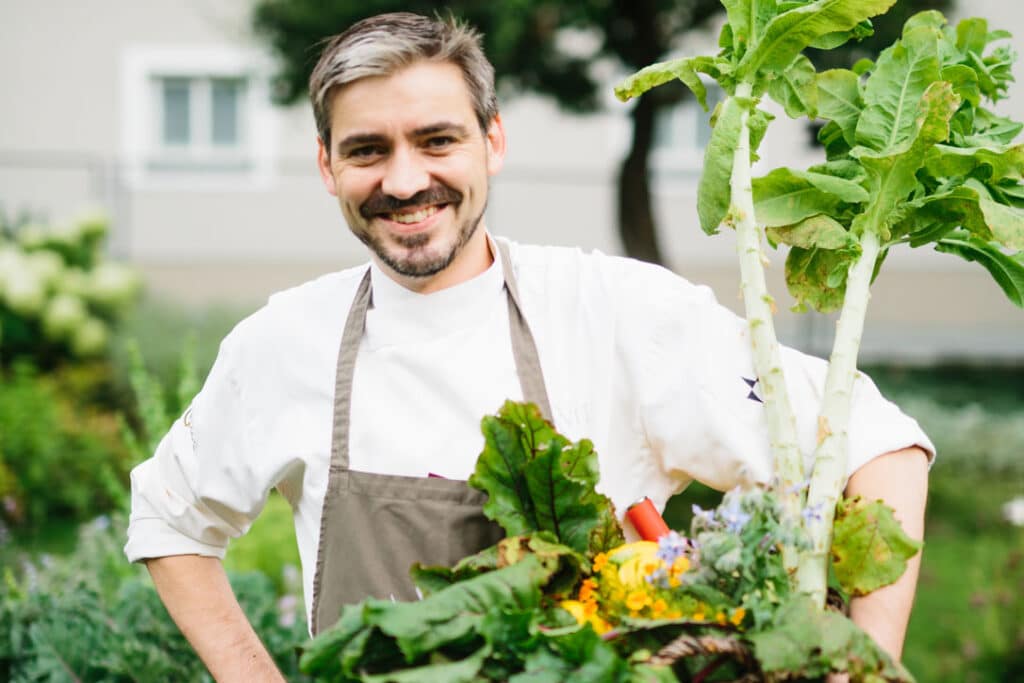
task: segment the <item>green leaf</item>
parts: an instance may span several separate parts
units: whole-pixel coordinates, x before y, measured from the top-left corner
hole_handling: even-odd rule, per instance
[[[627,663],[588,626],[546,639],[547,647],[539,649],[526,659],[525,671],[509,678],[509,683],[606,683],[624,680],[629,674]]]
[[[872,73],[866,83],[863,96],[866,106],[857,124],[856,135],[858,143],[878,151],[894,149],[913,135],[917,125],[920,102],[924,94],[939,78],[938,31],[929,27],[920,27],[904,34],[903,39],[881,53]]]
[[[615,536],[609,531],[617,526],[614,508],[608,498],[596,492],[595,487],[599,478],[597,457],[590,442],[585,440],[572,445],[543,419],[535,406],[507,402],[497,417],[485,417],[482,423],[486,446],[468,483],[489,495],[483,509],[486,516],[500,524],[509,535],[515,536],[537,531],[550,531],[561,542],[579,552],[599,552]],[[590,543],[597,543],[600,547],[594,551]]]
[[[971,176],[987,182],[997,182],[1005,179],[1019,181],[1024,179],[1024,144],[1013,146],[1001,146],[962,148],[945,145],[936,145],[928,154],[925,160],[925,167],[932,176],[939,179]]]
[[[954,254],[966,260],[976,262],[986,268],[1007,296],[1016,306],[1024,308],[1024,256],[1020,253],[1012,256],[1002,252],[998,246],[987,242],[965,232],[958,233],[940,240],[936,243],[935,249],[943,253]]]
[[[895,0],[861,0],[854,2],[847,0],[818,0],[795,8],[773,17],[764,29],[764,36],[742,56],[736,72],[738,79],[760,78],[769,74],[778,74],[785,70],[802,51],[820,38],[831,33],[850,31],[864,20],[885,12],[894,4]]]
[[[966,52],[972,51],[978,54],[982,54],[989,41],[989,36],[987,20],[980,18],[969,18],[960,21],[956,28],[956,34],[957,38],[956,45],[961,51]]]
[[[731,43],[736,57],[742,57],[752,45],[756,44],[764,34],[765,28],[774,16],[778,13],[776,0],[721,0],[725,7],[731,32]]]
[[[834,69],[817,74],[818,112],[820,116],[835,122],[842,129],[844,138],[851,147],[856,143],[856,127],[864,106],[859,77],[852,71],[841,69]]]
[[[731,181],[733,162],[741,128],[744,107],[735,97],[729,97],[721,104],[711,137],[705,152],[703,170],[698,189],[697,208],[701,226],[706,234],[716,234],[720,225],[728,213],[731,199]]]
[[[785,673],[787,678],[801,679],[822,677],[831,672],[850,672],[852,680],[895,681],[913,682],[913,678],[889,657],[870,637],[844,616],[835,612],[820,610],[806,595],[796,595],[781,607],[768,628],[746,636],[753,646],[756,657],[765,673]]]
[[[812,118],[817,117],[818,101],[816,74],[814,66],[808,58],[802,54],[797,56],[793,63],[777,76],[769,80],[767,86],[767,91],[773,99],[784,107],[786,114],[792,118],[799,118],[805,116]]]
[[[828,216],[822,215],[816,215],[792,225],[776,227],[770,227],[766,229],[767,237],[774,243],[780,243],[807,249],[819,248],[828,250],[843,249],[855,249],[858,243],[844,226]]]
[[[487,657],[491,654],[492,647],[485,645],[471,655],[455,660],[451,660],[436,653],[431,664],[382,674],[362,674],[359,679],[363,683],[473,683],[480,680],[478,674]]]
[[[788,290],[797,302],[798,309],[809,306],[820,312],[830,312],[838,310],[842,307],[848,270],[858,254],[857,250],[844,250],[792,247],[787,257],[785,268],[785,274]]]
[[[835,212],[840,202],[839,198],[816,187],[812,183],[786,168],[774,169],[769,175],[753,180],[753,193],[756,214],[759,222],[768,227],[789,226],[811,216]]]
[[[841,499],[837,507],[831,552],[836,576],[845,592],[853,596],[865,595],[881,587],[894,583],[904,574],[907,561],[919,551],[923,544],[907,536],[889,508],[881,500],[869,502],[858,497],[851,499]]]
[[[540,604],[541,588],[558,568],[558,562],[542,561],[537,555],[529,555],[516,564],[458,583],[420,601],[409,603],[369,600],[364,603],[364,621],[395,640],[409,663],[447,644],[461,641],[474,633],[486,615],[497,610],[510,609],[520,610],[537,608]]]
[[[692,91],[703,108],[707,111],[706,96],[706,88],[692,65],[694,58],[685,58],[652,64],[631,75],[621,84],[614,89],[615,94],[618,99],[624,102],[639,96],[653,88],[676,79],[680,80]]]
[[[957,64],[942,68],[941,79],[950,83],[953,87],[956,94],[963,100],[976,107],[980,105],[982,95],[977,74],[972,68],[963,65]]]
[[[856,235],[863,229],[873,230],[886,242],[890,236],[889,228],[904,217],[898,210],[918,184],[916,174],[923,164],[926,153],[936,144],[947,139],[949,135],[949,121],[959,104],[950,84],[939,81],[928,87],[915,107],[917,114],[913,129],[899,146],[876,153],[859,146],[850,152],[861,162],[868,174],[868,189],[872,199],[863,213],[856,217],[852,228]]]

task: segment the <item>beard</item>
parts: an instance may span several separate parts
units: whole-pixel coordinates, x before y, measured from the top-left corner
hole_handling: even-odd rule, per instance
[[[410,206],[444,204],[451,207],[454,212],[464,199],[462,193],[441,184],[436,184],[406,200],[399,200],[378,192],[366,200],[359,208],[360,215],[367,223],[353,230],[354,235],[394,272],[402,276],[414,278],[430,277],[444,270],[451,264],[478,229],[486,210],[486,204],[478,215],[468,217],[459,225],[455,234],[445,243],[431,244],[432,240],[445,240],[447,235],[433,235],[429,233],[420,233],[409,235],[389,235],[382,231],[374,231],[369,225],[375,217]]]

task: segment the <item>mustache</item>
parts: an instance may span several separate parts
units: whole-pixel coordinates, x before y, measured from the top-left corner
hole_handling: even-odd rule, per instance
[[[360,215],[364,218],[369,219],[378,215],[396,212],[409,207],[426,205],[449,204],[456,204],[462,201],[463,196],[461,192],[441,184],[434,184],[427,188],[406,199],[401,199],[385,194],[378,188],[359,208]]]

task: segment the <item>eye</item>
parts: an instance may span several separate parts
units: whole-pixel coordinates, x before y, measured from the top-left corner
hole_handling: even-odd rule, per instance
[[[426,146],[431,149],[443,149],[455,143],[455,138],[451,136],[443,136],[440,135],[436,136],[432,136],[426,140]]]
[[[365,160],[384,155],[387,151],[380,145],[364,145],[350,149],[347,155],[351,158],[361,160]]]

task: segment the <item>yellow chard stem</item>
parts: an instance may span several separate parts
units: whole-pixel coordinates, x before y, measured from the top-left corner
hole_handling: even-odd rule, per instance
[[[803,462],[797,440],[794,414],[788,396],[783,373],[780,350],[773,324],[774,301],[768,293],[764,270],[765,257],[762,248],[762,233],[756,222],[753,200],[750,160],[749,108],[742,113],[740,135],[734,157],[731,180],[731,214],[736,232],[743,298],[753,351],[753,362],[765,408],[769,437],[775,462],[776,487],[787,516],[795,522],[799,520],[802,507]],[[787,547],[784,553],[785,564],[792,572],[797,568],[796,550]],[[739,84],[736,93],[737,98],[749,98],[752,90],[750,84]]]
[[[809,594],[820,607],[824,605],[827,589],[828,561],[835,509],[846,478],[848,458],[848,426],[853,388],[857,373],[856,364],[870,292],[869,288],[880,249],[879,237],[869,227],[860,238],[862,254],[849,270],[844,301],[837,327],[832,353],[830,357],[818,429],[818,440],[807,503],[808,509],[816,513],[807,519],[807,527],[811,536],[812,548],[802,554],[797,575],[797,588]]]

